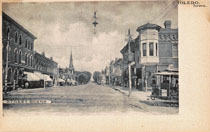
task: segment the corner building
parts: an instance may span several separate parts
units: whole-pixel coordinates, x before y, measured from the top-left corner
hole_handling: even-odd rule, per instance
[[[164,22],[164,28],[160,27],[159,25],[148,23],[137,28],[137,31],[139,34],[137,38],[131,41],[130,46],[131,44],[131,51],[134,55],[134,59],[132,60],[136,63],[135,64],[131,66],[132,76],[136,76],[132,78],[132,84],[136,84],[132,86],[134,86],[140,89],[140,90],[144,90],[151,89],[152,85],[155,84],[155,78],[154,73],[169,70],[174,71],[178,71],[178,29],[172,29],[171,26],[171,21],[168,20]],[[128,44],[120,51],[123,55],[128,52],[127,46]]]
[[[9,85],[15,83],[15,84],[19,84],[23,77],[24,71],[31,72],[33,72],[34,48],[34,41],[36,37],[22,26],[2,11],[2,45],[3,43],[2,49],[3,59],[2,63],[3,67],[2,71],[3,79],[3,85],[5,82],[6,65],[7,55],[7,51],[8,53],[8,66],[7,73],[8,71],[7,77],[7,81]],[[8,52],[7,49],[7,44],[8,46]]]

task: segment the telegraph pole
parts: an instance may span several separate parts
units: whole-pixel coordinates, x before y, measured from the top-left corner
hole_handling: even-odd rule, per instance
[[[9,29],[7,32],[7,38],[6,42],[7,40],[6,51],[6,60],[5,73],[5,89],[4,90],[5,94],[7,94],[7,90],[8,86],[7,82],[8,74],[8,56],[9,52],[8,54],[9,50]]]
[[[128,96],[131,96],[132,89],[131,80],[131,64],[129,59],[130,59],[131,50],[130,52],[131,48],[130,50],[130,42],[132,38],[131,39],[130,29],[128,29],[128,65],[129,79],[129,92]]]

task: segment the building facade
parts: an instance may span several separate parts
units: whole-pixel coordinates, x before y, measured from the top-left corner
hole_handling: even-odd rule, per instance
[[[34,57],[34,71],[40,72],[40,73],[48,75],[55,83],[58,76],[58,64],[54,61],[52,57],[50,58],[46,57],[44,52],[41,54],[37,52],[35,52]]]
[[[4,85],[6,80],[8,84],[18,84],[18,82],[22,79],[24,71],[33,72],[34,68],[33,69],[34,59],[34,41],[36,38],[35,36],[14,20],[3,12],[2,13],[2,41],[3,47],[2,45],[3,60],[2,65],[3,63],[3,83]]]
[[[172,29],[171,26],[171,21],[165,21],[164,24],[165,27],[163,28],[158,25],[148,23],[137,28],[137,32],[139,33],[138,37],[130,42],[131,52],[132,54],[133,52],[133,62],[136,62],[131,66],[132,80],[132,85],[142,90],[147,90],[147,89],[152,87],[152,86],[155,82],[155,78],[154,73],[166,70],[173,70],[178,71],[178,29]],[[124,61],[127,62],[127,58],[126,53],[128,53],[128,43],[121,51]],[[125,73],[128,71],[126,67],[123,72]]]

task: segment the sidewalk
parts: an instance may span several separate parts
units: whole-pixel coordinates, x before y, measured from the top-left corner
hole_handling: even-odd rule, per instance
[[[143,101],[150,100],[150,97],[149,96],[151,95],[151,91],[146,91],[148,92],[142,91],[140,91],[136,89],[132,88],[131,97],[133,97],[139,100]],[[128,87],[114,86],[109,86],[112,88],[126,95],[128,95],[129,91],[129,88]]]
[[[178,104],[169,101],[158,99],[153,100],[150,98],[151,94],[151,91],[146,91],[148,92],[142,91],[140,91],[136,89],[132,88],[131,97],[132,97],[143,103],[154,106],[166,106],[168,107],[173,106],[178,107]],[[114,86],[109,86],[112,88],[120,92],[125,95],[128,95],[129,91],[129,88],[128,87]]]

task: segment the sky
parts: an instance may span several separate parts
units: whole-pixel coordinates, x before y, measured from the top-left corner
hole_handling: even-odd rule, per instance
[[[135,30],[140,26],[149,22],[159,25],[164,28],[164,20],[172,20],[172,28],[178,28],[178,11],[177,4],[170,0],[166,1],[134,2],[41,2],[3,3],[2,7],[4,12],[38,38],[34,42],[34,50],[40,53],[45,52],[46,57],[52,57],[58,64],[58,66],[64,68],[69,66],[71,51],[73,55],[73,63],[76,71],[89,71],[93,73],[95,71],[100,71],[106,67],[110,61],[116,58],[122,58],[120,51],[126,44],[126,35],[129,28],[134,39],[139,33]],[[93,16],[95,11],[97,12],[97,22],[99,23],[95,28],[92,24],[94,20]]]

